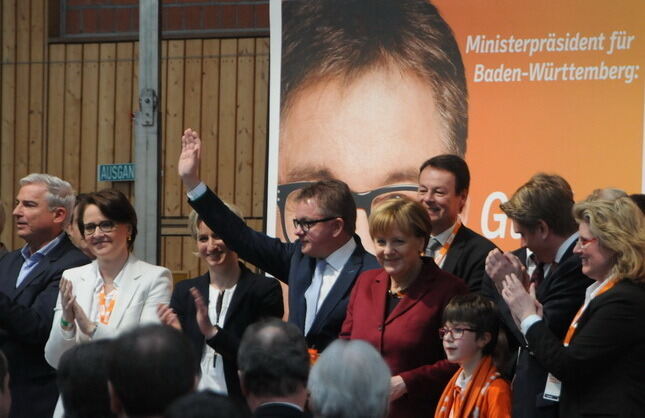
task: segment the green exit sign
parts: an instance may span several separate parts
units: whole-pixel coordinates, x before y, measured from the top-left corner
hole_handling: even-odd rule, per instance
[[[122,164],[104,164],[98,165],[97,169],[98,177],[98,181],[122,182],[127,181],[135,181],[135,163],[124,163]]]

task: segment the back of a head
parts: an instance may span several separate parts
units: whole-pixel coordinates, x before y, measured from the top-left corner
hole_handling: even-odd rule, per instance
[[[574,204],[572,189],[565,179],[558,175],[540,173],[535,175],[526,183],[519,188],[507,202],[501,204],[500,207],[509,218],[532,230],[537,226],[540,220],[544,221],[554,233],[563,237],[568,237],[578,228],[571,212]]]
[[[468,122],[466,81],[462,57],[453,33],[434,5],[424,0],[292,0],[283,2],[283,31],[281,97],[281,107],[284,118],[299,91],[311,83],[326,79],[334,79],[349,83],[371,70],[390,66],[403,73],[411,73],[426,82],[432,87],[442,126],[442,139],[449,153],[465,155]]]
[[[112,386],[113,394],[117,396],[126,414],[132,416],[161,415],[170,403],[193,390],[198,372],[190,342],[182,333],[168,326],[158,325],[148,325],[127,332],[115,340],[109,354],[108,369],[109,381]]]
[[[292,395],[306,386],[309,373],[309,356],[305,339],[298,328],[294,325],[277,319],[268,319],[248,326],[241,341],[238,353],[238,367],[241,374],[241,380],[245,390],[257,397],[280,397]]]
[[[242,409],[231,399],[224,395],[219,394],[206,390],[208,391],[195,392],[187,394],[176,400],[169,406],[164,415],[164,418],[242,418],[245,416]]]
[[[345,341],[337,340],[332,343],[322,354],[312,369],[308,384],[310,395],[310,405],[315,417],[326,418],[341,418],[364,417],[380,418],[386,416],[388,407],[391,375],[388,367],[378,352],[369,344],[360,340]]]
[[[66,418],[90,418],[111,417],[115,416],[110,409],[110,400],[107,385],[108,378],[107,367],[107,358],[111,342],[107,340],[100,340],[74,346],[65,352],[61,358],[57,372],[57,381],[63,404]]]

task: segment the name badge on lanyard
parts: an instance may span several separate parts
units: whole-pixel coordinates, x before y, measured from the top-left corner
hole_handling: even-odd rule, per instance
[[[561,381],[553,376],[550,372],[547,377],[543,397],[544,399],[556,402],[558,402],[560,397],[561,389]]]

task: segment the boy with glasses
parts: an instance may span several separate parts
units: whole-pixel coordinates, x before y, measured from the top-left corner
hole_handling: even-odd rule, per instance
[[[444,327],[438,329],[448,361],[459,364],[459,369],[445,388],[435,414],[435,418],[452,417],[467,417],[474,416],[482,418],[490,417],[502,418],[511,416],[511,392],[509,384],[503,379],[496,364],[504,360],[498,353],[504,352],[504,347],[498,347],[499,317],[493,302],[478,294],[454,296],[444,310],[443,317]]]

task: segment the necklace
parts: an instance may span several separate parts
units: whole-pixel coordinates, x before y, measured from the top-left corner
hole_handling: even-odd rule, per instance
[[[395,290],[391,289],[388,290],[388,295],[399,299],[403,298],[406,294],[407,292],[407,288],[402,288],[404,289],[399,289]]]

